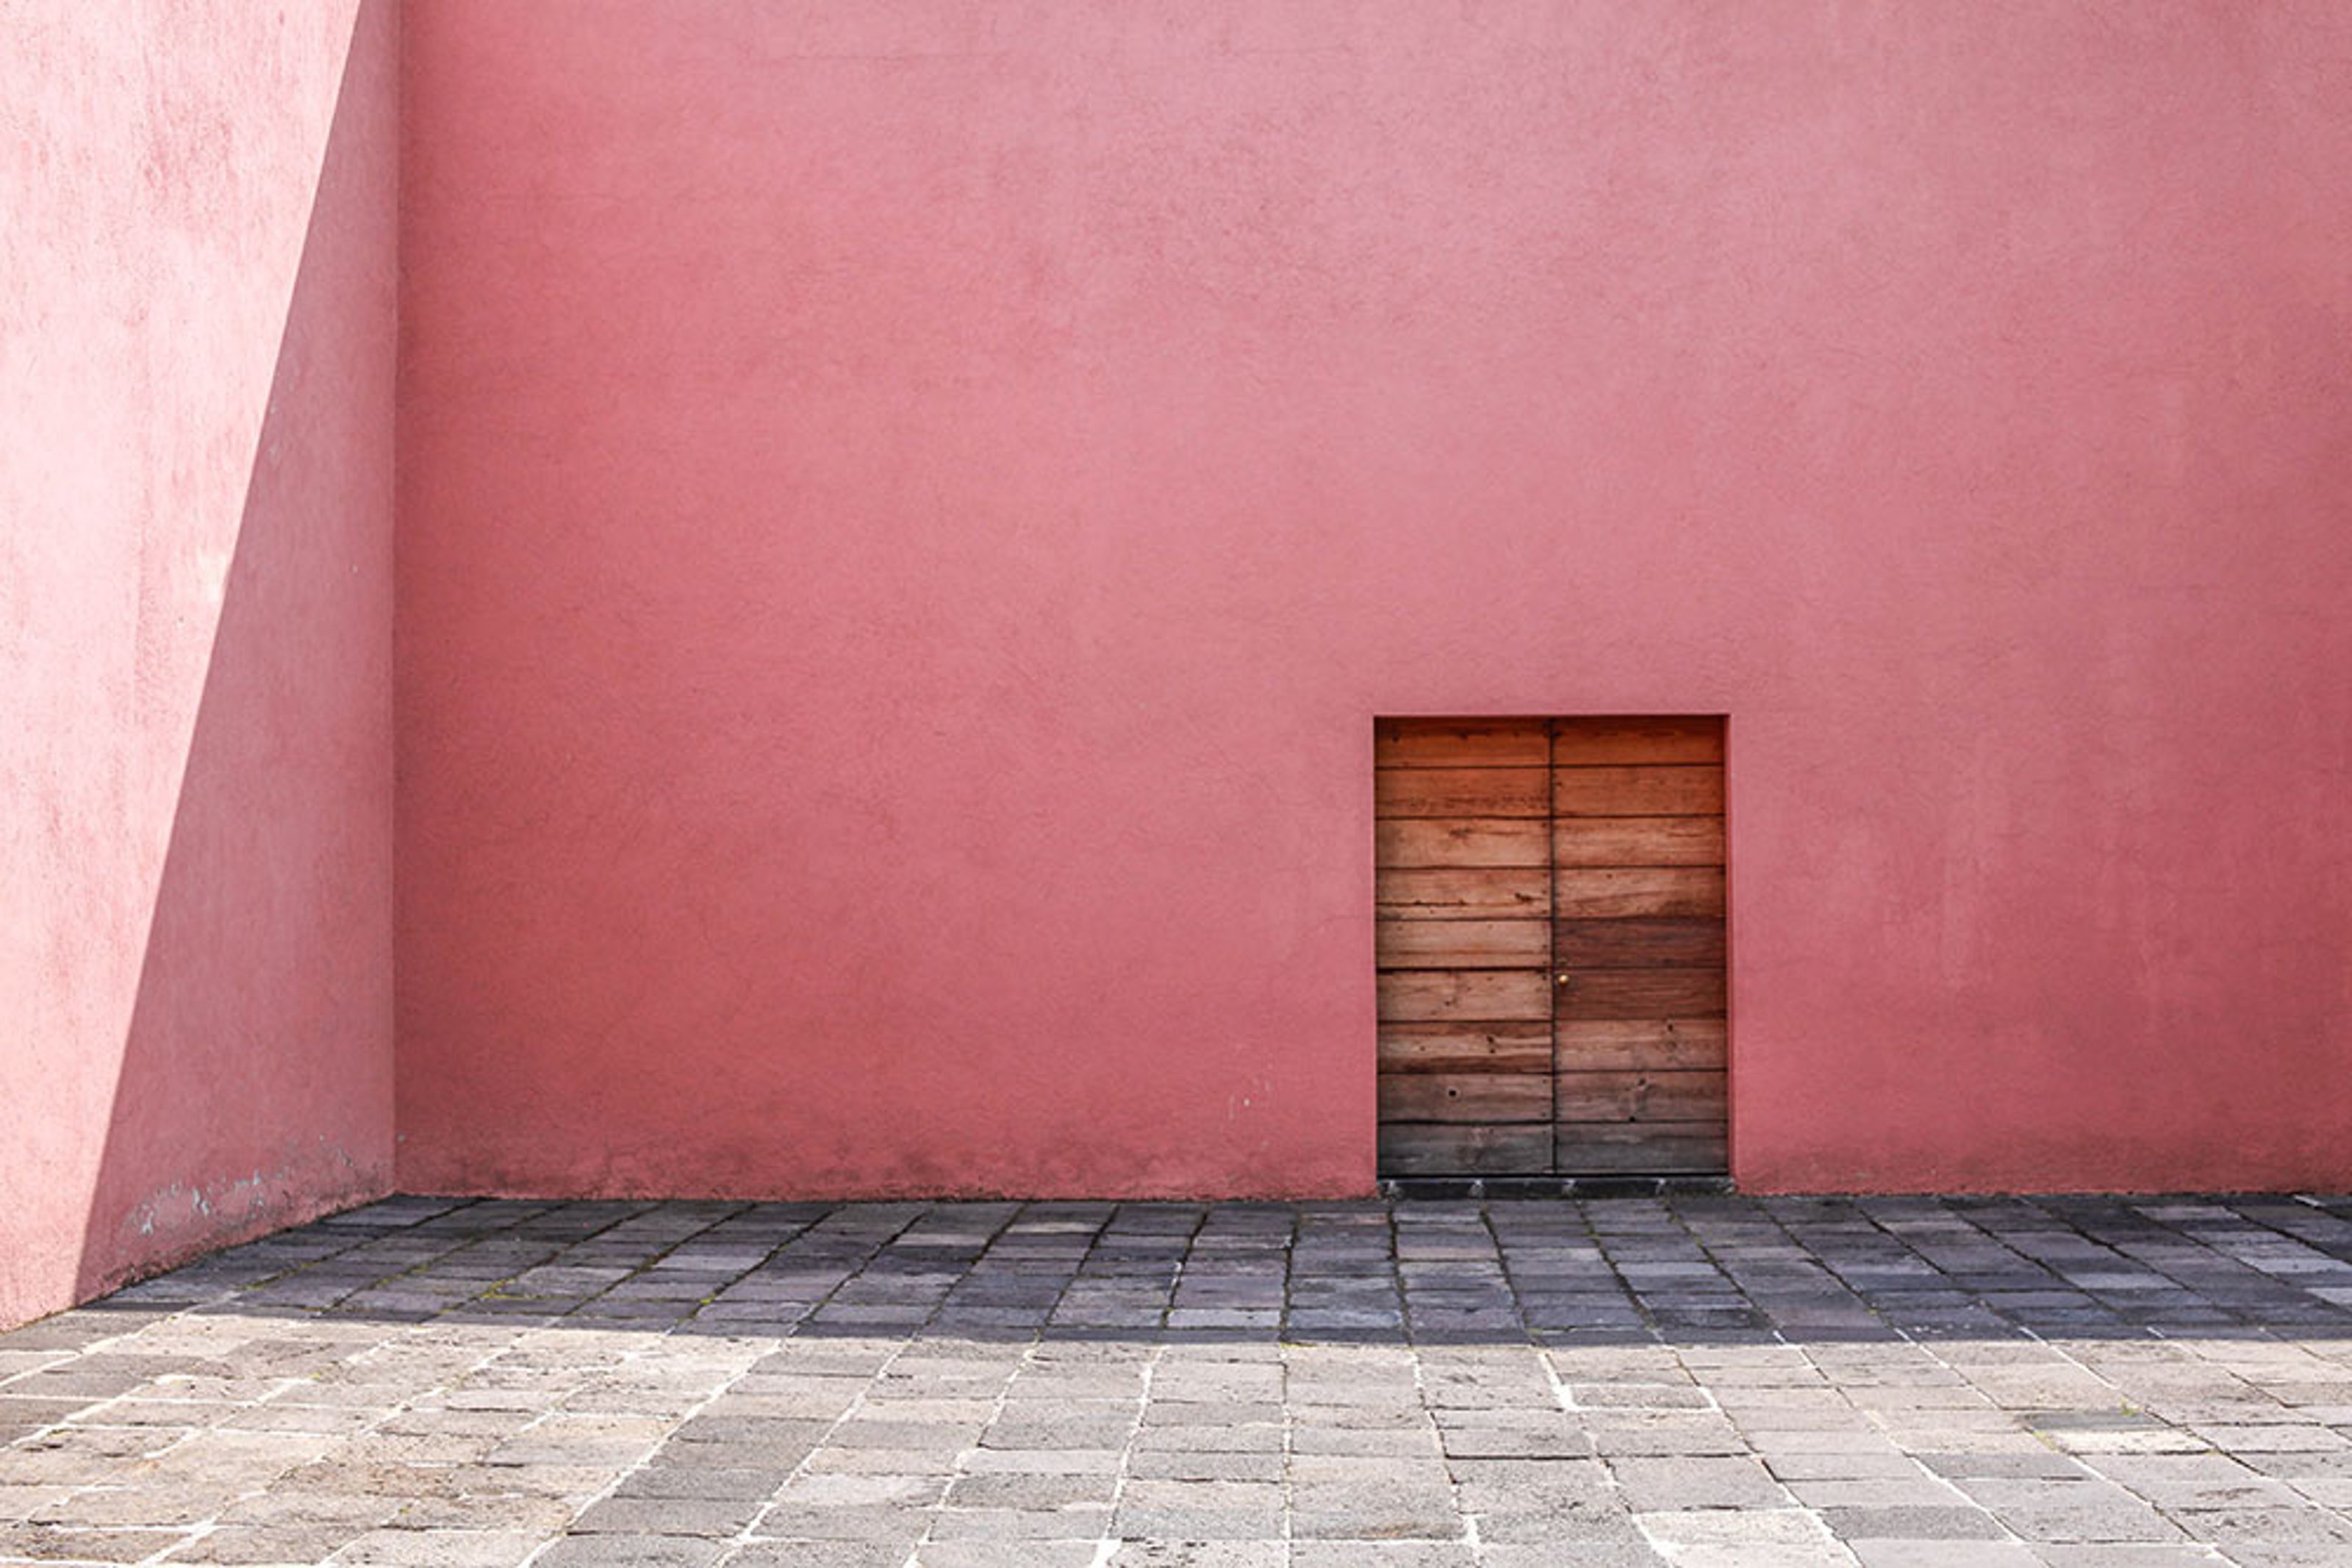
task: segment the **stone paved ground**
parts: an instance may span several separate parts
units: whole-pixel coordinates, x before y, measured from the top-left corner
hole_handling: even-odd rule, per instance
[[[1312,1205],[521,1203],[393,1199],[218,1255],[0,1340],[0,1559],[207,1563],[1028,1565],[2352,1565],[2352,1199],[1768,1200],[1706,1198]]]

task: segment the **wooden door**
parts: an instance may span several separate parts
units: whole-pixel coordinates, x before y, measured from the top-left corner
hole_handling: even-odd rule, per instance
[[[1553,1159],[1551,796],[1549,726],[1539,720],[1384,721],[1376,731],[1377,939],[1379,1015],[1380,1169],[1383,1175],[1545,1174]]]
[[[1719,718],[1559,719],[1551,724],[1554,890],[1555,1168],[1564,1174],[1716,1172],[1726,1170],[1726,900],[1723,725]]]
[[[1502,719],[1382,720],[1376,734],[1380,1169],[1386,1176],[1716,1172],[1726,1168],[1723,723],[1715,718]]]

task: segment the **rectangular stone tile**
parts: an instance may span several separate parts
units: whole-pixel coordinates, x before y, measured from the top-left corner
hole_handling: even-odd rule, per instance
[[[789,1478],[793,1467],[774,1464],[726,1468],[701,1463],[683,1457],[671,1463],[667,1450],[659,1460],[630,1472],[616,1488],[615,1497],[655,1499],[763,1500],[772,1495]]]
[[[950,1484],[945,1500],[950,1508],[1034,1510],[1054,1510],[1081,1505],[1109,1504],[1118,1487],[1115,1475],[1010,1473],[982,1473],[959,1475]]]
[[[1593,1448],[1603,1456],[1675,1456],[1678,1457],[1739,1456],[1749,1452],[1749,1442],[1732,1423],[1720,1416],[1664,1411],[1621,1411],[1595,1412],[1580,1422],[1591,1432]]]
[[[287,1564],[321,1563],[372,1527],[356,1522],[345,1524],[227,1525],[212,1531],[171,1552],[171,1563],[235,1564]]]
[[[970,1474],[994,1473],[1013,1474],[1117,1476],[1122,1467],[1123,1452],[1117,1448],[1002,1448],[983,1446],[958,1457],[959,1468]]]
[[[1631,1458],[1610,1460],[1610,1468],[1629,1508],[1641,1514],[1714,1509],[1768,1510],[1790,1506],[1790,1498],[1759,1461],[1748,1458]]]
[[[908,1547],[888,1543],[818,1541],[754,1542],[736,1547],[721,1559],[722,1568],[905,1568],[909,1553]]]
[[[409,1500],[401,1505],[392,1521],[401,1528],[533,1532],[551,1536],[565,1529],[578,1510],[578,1500],[525,1494],[468,1494]]]
[[[917,1451],[883,1448],[825,1448],[814,1449],[803,1462],[803,1470],[810,1477],[828,1475],[926,1478],[943,1487],[947,1479],[966,1466],[974,1450],[959,1451],[946,1448]]]
[[[2298,1501],[2280,1505],[2242,1505],[2215,1509],[2182,1510],[2170,1516],[2195,1540],[2212,1542],[2231,1552],[2242,1545],[2268,1546],[2289,1544],[2328,1545],[2347,1561],[2352,1561],[2352,1521],[2335,1511]]]
[[[61,1485],[36,1485],[15,1483],[5,1480],[5,1458],[0,1455],[0,1524],[25,1522],[54,1503],[71,1496],[74,1489]]]
[[[1240,1452],[1280,1453],[1285,1446],[1285,1431],[1276,1423],[1248,1426],[1145,1428],[1135,1434],[1132,1447],[1135,1452]],[[986,1446],[997,1447],[992,1428]]]
[[[1971,1479],[2069,1480],[2088,1479],[2093,1472],[2082,1462],[2035,1445],[2031,1445],[2021,1451],[1982,1452],[1913,1452],[1921,1464],[1932,1472],[1952,1479]]]
[[[1172,1541],[1279,1540],[1283,1533],[1284,1496],[1279,1485],[1244,1481],[1192,1482],[1132,1479],[1120,1494],[1112,1532],[1122,1538]]]
[[[728,1548],[723,1542],[684,1536],[613,1533],[566,1537],[553,1542],[531,1562],[535,1568],[710,1568]]]
[[[0,1528],[0,1559],[15,1558],[34,1561],[67,1560],[103,1563],[134,1563],[160,1553],[188,1536],[183,1531],[147,1530],[100,1531],[68,1525],[23,1524]]]
[[[930,1517],[929,1540],[936,1542],[991,1542],[1031,1543],[1098,1540],[1109,1524],[1111,1511],[1108,1502],[1095,1505],[1074,1505],[1036,1509],[944,1507]]]
[[[1441,1451],[1440,1437],[1436,1427],[1424,1425],[1414,1427],[1343,1428],[1301,1426],[1292,1427],[1289,1443],[1295,1453],[1309,1455],[1388,1457],[1407,1459],[1437,1456]]]
[[[841,1473],[813,1469],[793,1477],[775,1495],[776,1509],[891,1506],[911,1510],[935,1506],[944,1498],[950,1477],[899,1473]],[[754,1533],[779,1533],[767,1529],[765,1520],[754,1528]]]
[[[1135,1415],[1103,1413],[1059,1420],[1043,1416],[1028,1418],[1001,1418],[989,1425],[979,1437],[979,1446],[988,1448],[1045,1450],[1124,1447],[1135,1431],[1137,1421]],[[1205,1442],[1214,1439],[1202,1437],[1196,1440]]]
[[[2207,1546],[2189,1544],[2158,1545],[2154,1544],[2053,1544],[2035,1546],[2034,1556],[2048,1568],[2210,1568],[2233,1562],[2241,1568],[2338,1568],[2335,1561],[2264,1564],[2260,1552],[2226,1559]]]
[[[2284,1505],[2299,1501],[2293,1489],[2255,1470],[2233,1458],[2216,1453],[2183,1455],[2101,1457],[2094,1467],[2102,1477],[2132,1491],[2165,1510]]]
[[[2028,1542],[2063,1543],[2161,1542],[2185,1539],[2182,1531],[2150,1506],[2119,1488],[2093,1480],[2051,1481],[2035,1479],[1968,1479],[1957,1482],[1972,1500],[1990,1511],[2008,1529]]]
[[[653,1497],[640,1496],[611,1497],[590,1507],[569,1527],[574,1534],[676,1535],[704,1537],[730,1537],[741,1531],[765,1506],[762,1498]]]
[[[1644,1512],[1639,1516],[1643,1531],[1680,1568],[1787,1568],[1836,1562],[1843,1554],[1819,1519],[1803,1510],[1759,1508],[1750,1510],[1713,1509]]]
[[[1547,1542],[1570,1549],[1580,1559],[1588,1549],[1601,1545],[1628,1545],[1644,1540],[1634,1516],[1615,1498],[1597,1500],[1555,1499],[1533,1496],[1502,1498],[1471,1508],[1481,1543],[1498,1544]]]
[[[1884,1452],[1817,1451],[1766,1449],[1757,1455],[1777,1479],[1787,1484],[1801,1481],[1904,1481],[1921,1476],[1921,1468],[1906,1455],[1891,1448]]]
[[[803,1541],[905,1542],[904,1551],[924,1533],[929,1524],[929,1505],[901,1503],[847,1504],[818,1506],[787,1502],[774,1505],[759,1518],[751,1531],[752,1538]]]
[[[1377,1542],[1368,1541],[1331,1542],[1294,1541],[1288,1559],[1290,1568],[1473,1568],[1477,1560],[1467,1542],[1451,1541]]]
[[[1153,1540],[1126,1542],[1118,1545],[1109,1560],[1109,1568],[1285,1568],[1289,1560],[1289,1551],[1281,1541],[1228,1541]]]
[[[2198,1438],[2222,1451],[2239,1454],[2263,1452],[2352,1452],[2352,1436],[2315,1422],[2281,1421],[2262,1423],[2196,1425],[2191,1428]]]
[[[1949,1505],[1916,1504],[1821,1507],[1817,1511],[1824,1522],[1840,1540],[1860,1539],[1934,1541],[2004,1539],[2005,1531],[1991,1514],[1979,1508],[1958,1503]]]
[[[2022,1543],[1990,1541],[1885,1541],[1859,1540],[1844,1542],[1861,1568],[2042,1568],[2046,1561]]]
[[[1294,1539],[1385,1541],[1410,1538],[1449,1540],[1462,1536],[1463,1525],[1452,1490],[1441,1481],[1436,1484],[1339,1482],[1294,1484],[1289,1501],[1291,1532]]]
[[[1664,1568],[1669,1561],[1643,1542],[1625,1542],[1579,1543],[1574,1555],[1574,1568]],[[1504,1543],[1482,1548],[1477,1558],[1482,1568],[1561,1568],[1562,1558],[1557,1546]]]
[[[1097,1543],[1021,1539],[1003,1541],[929,1541],[918,1548],[913,1559],[914,1568],[1090,1568],[1097,1559]]]
[[[1843,1480],[1784,1480],[1783,1484],[1800,1503],[1818,1511],[1838,1508],[1886,1508],[1960,1506],[1969,1503],[1967,1497],[1949,1483],[1922,1473],[1911,1477]]]
[[[540,1546],[544,1537],[524,1532],[381,1529],[359,1536],[329,1560],[340,1568],[368,1565],[372,1568],[512,1568]]]
[[[436,1495],[519,1495],[583,1500],[610,1486],[614,1471],[610,1466],[543,1465],[518,1467],[487,1465],[451,1467],[441,1472],[446,1480]],[[419,1469],[412,1473],[428,1473]]]

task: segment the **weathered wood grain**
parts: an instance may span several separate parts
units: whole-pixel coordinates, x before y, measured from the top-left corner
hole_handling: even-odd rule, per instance
[[[1381,1122],[1464,1123],[1470,1124],[1548,1123],[1553,1118],[1553,1083],[1549,1071],[1528,1074],[1383,1074],[1378,1082],[1379,1116]]]
[[[1464,1020],[1548,1020],[1551,1018],[1550,970],[1443,970],[1387,972],[1376,977],[1379,1018],[1384,1021]],[[1680,1012],[1696,1012],[1704,1009],[1685,1007]]]
[[[1726,1009],[1726,980],[1721,970],[1669,968],[1566,971],[1567,981],[1554,984],[1554,1017],[1563,1020],[1610,1019],[1678,1019],[1724,1017]]]
[[[1552,808],[1559,816],[1614,817],[1720,816],[1724,809],[1724,775],[1720,766],[1561,768],[1552,773]]]
[[[1641,917],[1560,920],[1553,924],[1556,966],[1567,969],[1711,967],[1719,969],[1726,961],[1725,922],[1718,918]]]
[[[1376,962],[1382,968],[1509,968],[1542,965],[1554,938],[1553,923],[1542,920],[1475,921],[1464,920],[1386,919],[1376,922]]]
[[[1545,1073],[1551,1069],[1557,1049],[1552,1026],[1544,1020],[1475,1023],[1386,1022],[1378,1029],[1378,1063],[1381,1073],[1418,1072],[1459,1073],[1471,1072]],[[1597,1067],[1617,1062],[1594,1062]]]
[[[1727,1111],[1726,1074],[1718,1071],[1583,1071],[1560,1073],[1554,1080],[1554,1113],[1559,1123],[1720,1123]]]
[[[1377,913],[1383,917],[1433,920],[1480,920],[1514,917],[1540,918],[1550,913],[1551,877],[1541,868],[1509,867],[1458,869],[1390,868],[1381,870],[1376,877]],[[1707,910],[1660,909],[1627,913],[1705,914]]]
[[[1565,1072],[1587,1070],[1724,1070],[1727,1060],[1726,1019],[1567,1019],[1555,1024],[1555,1070]]]
[[[1564,868],[1552,875],[1554,912],[1566,919],[1635,916],[1721,917],[1726,912],[1726,874],[1721,867],[1669,867]]]
[[[1564,1124],[1555,1126],[1554,1169],[1560,1175],[1680,1174],[1719,1174],[1727,1168],[1727,1138],[1721,1124]]]
[[[1549,722],[1541,718],[1494,719],[1428,718],[1383,720],[1376,728],[1375,758],[1380,767],[1547,766],[1549,760]]]
[[[1720,816],[1630,818],[1561,818],[1552,823],[1553,864],[1561,868],[1606,867],[1722,866],[1725,859],[1724,823]]]
[[[1375,771],[1375,815],[1387,820],[1444,818],[1541,818],[1550,814],[1550,775],[1544,768],[1385,768]]]
[[[1544,820],[1380,820],[1376,824],[1376,864],[1381,868],[1453,868],[1511,867],[1541,869],[1549,865],[1550,833]]]
[[[1552,762],[1559,767],[1619,764],[1718,762],[1724,758],[1723,720],[1713,717],[1587,717],[1554,720]]]
[[[1554,1139],[1553,1128],[1546,1123],[1485,1125],[1384,1124],[1378,1129],[1378,1165],[1383,1174],[1398,1176],[1541,1175],[1550,1169]]]

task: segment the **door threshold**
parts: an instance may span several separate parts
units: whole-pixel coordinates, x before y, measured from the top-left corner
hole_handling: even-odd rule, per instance
[[[1518,1200],[1551,1198],[1600,1198],[1670,1196],[1720,1196],[1734,1191],[1729,1176],[1720,1174],[1664,1174],[1659,1175],[1426,1176],[1381,1178],[1378,1188],[1382,1198],[1402,1201]]]

